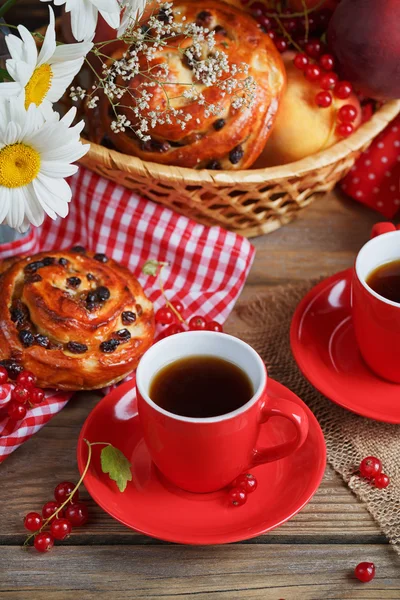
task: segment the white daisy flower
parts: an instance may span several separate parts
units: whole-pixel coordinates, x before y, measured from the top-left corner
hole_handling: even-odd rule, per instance
[[[79,168],[71,163],[82,157],[89,149],[89,145],[82,145],[79,137],[84,125],[83,120],[71,128],[76,111],[73,107],[61,120],[57,112],[43,117],[38,108],[32,103],[26,112],[21,98],[0,98],[0,224],[6,224],[22,232],[26,231],[30,222],[35,226],[41,225],[46,214],[54,220],[57,216],[64,217],[68,214],[68,204],[71,199],[71,190],[65,178],[74,174]]]
[[[6,69],[14,81],[0,84],[0,96],[23,96],[26,110],[33,102],[45,114],[52,110],[52,103],[60,99],[63,94],[81,68],[86,54],[93,46],[92,42],[77,43],[56,46],[55,24],[53,9],[49,6],[50,20],[39,55],[34,38],[24,26],[19,25],[18,30],[22,39],[12,34],[7,35],[5,39],[11,58],[6,61]]]
[[[85,40],[91,40],[95,32],[98,16],[99,13],[110,27],[114,29],[118,28],[120,24],[120,5],[118,0],[54,0],[55,5],[65,5],[65,11],[71,13],[71,24],[72,32],[76,40],[80,41]],[[48,0],[40,0],[43,2]]]

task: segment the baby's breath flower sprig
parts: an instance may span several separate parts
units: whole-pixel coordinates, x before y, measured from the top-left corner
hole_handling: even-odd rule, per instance
[[[95,44],[93,51],[102,66],[96,71],[88,60],[88,65],[96,75],[95,83],[88,92],[80,87],[71,88],[70,97],[75,101],[86,100],[86,107],[91,110],[97,107],[101,94],[104,94],[111,106],[114,116],[110,126],[113,132],[124,132],[129,128],[144,143],[151,140],[150,132],[158,126],[178,124],[183,131],[193,116],[184,107],[187,99],[203,107],[205,118],[214,115],[219,115],[226,110],[226,97],[235,111],[252,107],[255,98],[256,82],[248,73],[250,67],[246,64],[236,64],[231,62],[228,55],[220,46],[216,47],[215,32],[194,22],[187,22],[186,17],[177,10],[173,12],[172,3],[159,1],[158,10],[153,12],[145,23],[132,22],[119,39],[127,46],[125,52],[117,58],[107,57],[107,41]],[[166,63],[159,64],[157,60],[159,53],[170,46],[180,56],[182,61],[192,72],[191,81],[174,81]],[[220,100],[212,103],[207,101],[204,89],[213,86],[220,90]],[[163,100],[156,103],[153,99],[161,93]],[[130,88],[130,80],[138,78],[134,86]]]

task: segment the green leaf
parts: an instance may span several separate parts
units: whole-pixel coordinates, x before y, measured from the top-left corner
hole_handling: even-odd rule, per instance
[[[110,444],[101,450],[101,468],[104,473],[108,473],[111,479],[116,482],[117,485],[120,492],[125,492],[128,481],[132,481],[131,464],[122,452]]]
[[[166,266],[169,264],[166,262],[160,262],[156,260],[149,260],[143,265],[142,270],[143,273],[149,275],[156,276],[160,267]]]

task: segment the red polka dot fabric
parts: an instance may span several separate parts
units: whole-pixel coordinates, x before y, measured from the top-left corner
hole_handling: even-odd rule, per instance
[[[376,210],[387,218],[393,218],[400,209],[400,115],[377,137],[366,151],[362,154],[346,177],[341,181],[341,187],[344,192],[356,200]]]

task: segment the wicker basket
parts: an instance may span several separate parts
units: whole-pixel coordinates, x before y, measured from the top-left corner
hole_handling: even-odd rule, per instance
[[[90,150],[80,163],[95,172],[117,183],[134,190],[149,198],[201,223],[208,225],[219,225],[247,237],[251,237],[271,232],[293,219],[299,210],[311,203],[320,193],[329,191],[350,170],[358,156],[400,111],[400,99],[387,103],[367,122],[348,138],[321,152],[296,162],[282,166],[260,169],[236,171],[221,171],[197,170],[146,162],[93,143]]]

